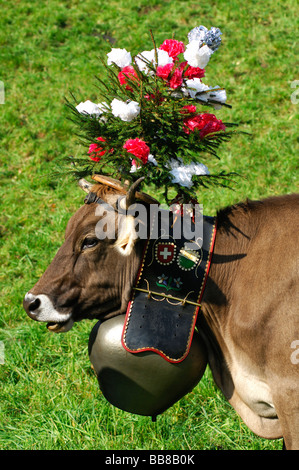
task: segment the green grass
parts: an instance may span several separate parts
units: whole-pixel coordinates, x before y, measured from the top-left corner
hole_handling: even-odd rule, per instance
[[[102,396],[89,363],[87,345],[92,322],[79,323],[66,335],[49,334],[44,325],[31,321],[22,310],[22,299],[46,268],[62,241],[67,220],[83,202],[82,193],[71,180],[51,178],[60,156],[81,155],[84,150],[77,145],[63,100],[72,90],[79,100],[96,100],[95,75],[101,74],[102,70],[98,57],[110,51],[109,37],[115,47],[126,48],[134,53],[151,48],[149,28],[153,30],[157,43],[174,34],[177,39],[184,40],[189,30],[197,25],[218,26],[223,33],[223,44],[207,68],[205,83],[227,87],[228,101],[234,108],[215,113],[224,121],[239,122],[242,129],[251,133],[251,137],[239,136],[222,149],[220,167],[243,175],[233,191],[218,189],[201,192],[199,196],[206,214],[213,214],[220,207],[247,198],[256,198],[298,191],[298,149],[296,137],[297,106],[291,102],[291,82],[297,78],[295,72],[297,3],[293,0],[281,3],[270,0],[260,3],[250,0],[242,4],[234,0],[224,2],[177,0],[113,0],[109,2],[84,0],[64,2],[58,0],[13,2],[9,0],[1,4],[0,33],[0,80],[5,84],[5,104],[0,105],[0,172],[1,182],[0,245],[1,259],[0,340],[5,344],[5,364],[0,366],[0,449],[281,449],[281,441],[269,441],[256,437],[248,430],[216,388],[208,370],[199,385],[188,395],[152,423],[150,418],[131,415],[113,407]]]

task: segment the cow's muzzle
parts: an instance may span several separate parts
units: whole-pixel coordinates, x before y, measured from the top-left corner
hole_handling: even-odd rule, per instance
[[[71,317],[71,313],[61,313],[55,309],[52,302],[48,296],[44,294],[35,295],[29,292],[25,296],[23,302],[23,306],[26,312],[31,319],[42,322],[47,322],[47,328],[54,332],[64,332],[69,331],[72,327],[74,322]]]

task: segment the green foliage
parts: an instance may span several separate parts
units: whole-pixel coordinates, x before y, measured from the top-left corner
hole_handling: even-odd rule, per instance
[[[5,85],[5,105],[0,104],[1,179],[0,244],[1,261],[0,338],[5,347],[5,364],[0,366],[0,449],[281,449],[281,441],[268,441],[254,436],[241,421],[214,385],[208,369],[199,385],[187,396],[152,423],[150,419],[125,413],[109,405],[100,392],[88,358],[87,343],[93,324],[88,321],[75,325],[67,335],[51,335],[43,325],[29,319],[22,308],[22,298],[43,273],[63,240],[65,227],[69,218],[83,202],[84,196],[73,179],[57,174],[57,162],[69,155],[85,159],[86,148],[78,144],[65,102],[71,90],[79,102],[88,99],[95,101],[98,95],[95,76],[102,76],[105,70],[98,59],[116,46],[138,51],[152,48],[148,32],[151,27],[158,45],[167,36],[184,37],[195,24],[217,25],[224,34],[218,61],[210,61],[207,71],[207,83],[217,82],[226,88],[232,109],[223,108],[218,115],[224,121],[238,122],[242,130],[249,132],[251,136],[238,135],[222,148],[221,160],[213,159],[209,164],[211,171],[236,172],[242,175],[233,186],[234,192],[222,187],[200,188],[197,197],[207,215],[214,215],[219,208],[239,201],[298,191],[298,144],[295,130],[299,107],[291,102],[291,82],[296,79],[295,64],[297,53],[294,35],[296,28],[297,2],[291,0],[281,3],[270,0],[258,3],[249,1],[242,5],[234,0],[218,3],[203,0],[200,4],[185,0],[78,1],[64,2],[53,0],[46,2],[31,1],[13,2],[9,0],[1,3],[0,28],[0,79]],[[142,189],[162,201],[163,191],[151,185]]]

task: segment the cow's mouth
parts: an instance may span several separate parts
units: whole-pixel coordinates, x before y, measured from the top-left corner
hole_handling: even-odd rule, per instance
[[[47,329],[51,331],[56,333],[60,333],[69,331],[72,327],[74,322],[73,321],[72,319],[68,319],[67,321],[61,322],[48,322],[46,326],[47,326]]]

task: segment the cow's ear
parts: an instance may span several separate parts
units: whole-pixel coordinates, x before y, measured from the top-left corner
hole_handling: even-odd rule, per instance
[[[136,232],[135,225],[135,220],[133,216],[126,216],[123,221],[119,230],[118,237],[115,243],[115,246],[120,253],[124,256],[129,256],[131,253],[134,247],[138,237]]]

